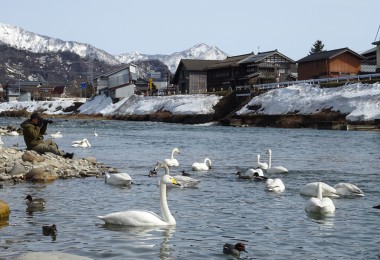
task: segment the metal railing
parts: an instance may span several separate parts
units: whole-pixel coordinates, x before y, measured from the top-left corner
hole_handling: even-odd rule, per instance
[[[344,81],[355,80],[359,81],[363,79],[366,79],[371,80],[374,78],[379,78],[380,80],[380,73],[377,73],[373,74],[369,74],[357,75],[340,77],[330,78],[313,79],[296,81],[280,82],[264,84],[253,85],[252,88],[258,90],[266,90],[270,89],[287,87],[292,85],[301,84],[312,84],[314,85],[323,83],[334,82],[339,82]]]

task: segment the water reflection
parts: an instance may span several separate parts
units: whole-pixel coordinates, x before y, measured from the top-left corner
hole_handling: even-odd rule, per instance
[[[334,223],[334,219],[335,213],[328,213],[324,214],[316,213],[306,213],[309,219],[316,223],[321,224],[327,227],[333,227]]]

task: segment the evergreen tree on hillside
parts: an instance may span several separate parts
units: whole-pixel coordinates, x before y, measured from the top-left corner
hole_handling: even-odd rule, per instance
[[[309,54],[313,54],[322,52],[324,47],[324,45],[321,40],[316,40],[316,41],[313,45],[313,46],[310,51]]]

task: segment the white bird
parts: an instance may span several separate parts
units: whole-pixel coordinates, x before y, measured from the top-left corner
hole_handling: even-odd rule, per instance
[[[250,168],[252,169],[248,169],[245,173],[246,175],[251,176],[254,180],[255,181],[266,181],[268,179],[264,174],[263,170],[260,168],[254,169]]]
[[[19,136],[19,133],[16,131],[10,131],[6,133],[6,135],[13,136]]]
[[[287,173],[288,171],[289,170],[282,166],[272,166],[271,163],[272,152],[270,148],[269,150],[268,148],[267,153],[269,156],[268,165],[268,169],[267,167],[266,172],[271,174],[272,173]]]
[[[60,131],[57,132],[50,135],[52,136],[50,137],[55,138],[62,138],[63,137]]]
[[[191,188],[197,186],[201,181],[191,177],[182,175],[174,175],[176,176],[172,176],[177,182],[177,183],[181,185],[169,185],[166,187],[172,187]],[[170,175],[170,171],[168,166],[164,163],[157,163],[153,171],[156,172],[159,168],[163,168],[166,170],[165,171],[164,175]],[[158,181],[158,187],[160,184],[161,180]]]
[[[0,136],[0,145],[3,145],[4,143],[1,139],[1,134]]]
[[[254,164],[253,168],[257,168],[264,169],[264,170],[268,169],[268,164],[264,162],[260,162],[260,154],[257,154],[257,160],[256,164]]]
[[[132,183],[132,179],[129,174],[125,173],[115,173],[111,174],[107,173],[103,173],[105,174],[105,182],[109,184],[116,185],[129,185]]]
[[[76,147],[83,147],[81,148],[91,147],[91,145],[87,139],[85,138],[79,141],[73,141],[71,146]]]
[[[131,226],[171,226],[176,225],[176,221],[170,212],[167,201],[166,186],[170,184],[178,185],[175,179],[169,175],[164,174],[161,178],[160,189],[160,204],[162,213],[162,217],[150,211],[140,210],[132,210],[120,212],[111,213],[104,216],[97,216],[108,224],[113,224]]]
[[[281,179],[277,178],[273,179],[267,179],[266,183],[266,187],[264,188],[268,191],[279,192],[281,192],[285,190],[285,186],[282,181]]]
[[[175,166],[179,166],[179,162],[174,158],[174,154],[176,153],[180,154],[180,152],[178,148],[173,148],[172,152],[171,157],[170,159],[166,159],[164,160],[165,164],[166,164],[170,167]]]
[[[336,190],[336,192],[339,196],[343,197],[358,196],[364,196],[364,192],[356,186],[352,184],[348,183],[339,183],[333,186]]]
[[[96,131],[96,129],[94,129],[94,136],[96,136],[97,138],[98,135]]]
[[[320,184],[322,191],[322,196],[325,197],[339,197],[335,188],[323,182],[314,182],[304,185],[300,190],[300,194],[305,196],[309,196],[316,197],[317,195],[317,187],[318,183]]]
[[[313,197],[309,199],[305,208],[305,211],[309,213],[316,213],[320,214],[331,213],[335,212],[335,207],[331,199],[327,197],[324,198],[322,195],[322,191],[323,191],[321,182],[319,182],[318,181],[316,190],[317,196],[318,197]]]
[[[202,163],[197,162],[193,163],[192,168],[193,171],[206,171],[210,169],[211,169],[211,160],[209,158],[205,158],[204,162]]]

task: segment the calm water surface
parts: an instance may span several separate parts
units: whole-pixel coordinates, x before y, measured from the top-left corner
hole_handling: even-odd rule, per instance
[[[0,227],[0,258],[11,259],[25,252],[44,251],[58,251],[85,256],[95,259],[232,259],[221,252],[224,243],[246,242],[247,253],[242,252],[241,259],[377,259],[380,246],[380,211],[371,208],[380,203],[380,132],[332,131],[301,129],[239,128],[205,125],[198,126],[142,122],[72,120],[56,120],[49,128],[49,134],[60,130],[64,137],[56,140],[62,149],[75,152],[78,157],[95,156],[99,161],[129,173],[133,179],[132,187],[117,187],[105,184],[102,178],[58,180],[50,184],[39,184],[23,183],[15,185],[6,185],[0,191],[0,198],[6,201],[12,209],[9,224]],[[202,180],[196,189],[170,189],[168,193],[169,206],[178,224],[173,228],[134,228],[104,225],[96,216],[129,209],[148,209],[160,214],[159,198],[157,184],[158,178],[147,178],[148,171],[159,161],[169,158],[173,147],[179,147],[182,153],[176,157],[180,163],[179,167],[172,169],[171,175],[180,174],[180,170],[191,171],[191,164],[209,157],[213,163],[213,167],[208,173],[192,173],[192,177]],[[307,215],[303,210],[308,198],[298,195],[301,185],[315,181],[323,181],[331,185],[341,182],[348,182],[358,185],[365,193],[366,197],[350,199],[333,199],[337,212],[332,216],[318,219]],[[269,176],[282,178],[286,188],[285,192],[277,194],[265,192],[263,183],[239,180],[235,175],[236,171],[251,167],[256,158],[256,154],[260,153],[263,161],[267,160],[265,152],[269,147],[273,151],[272,165],[283,165],[291,171],[287,174]],[[47,199],[46,210],[27,213],[24,199],[27,194]],[[51,237],[42,235],[41,225],[56,223],[59,233],[55,240]],[[87,149],[70,147],[71,141],[87,138],[93,146]],[[18,143],[21,149],[25,148],[22,137],[2,137],[7,147]],[[11,124],[18,125],[24,119],[0,118],[0,126]],[[92,135],[95,128],[99,136]]]

